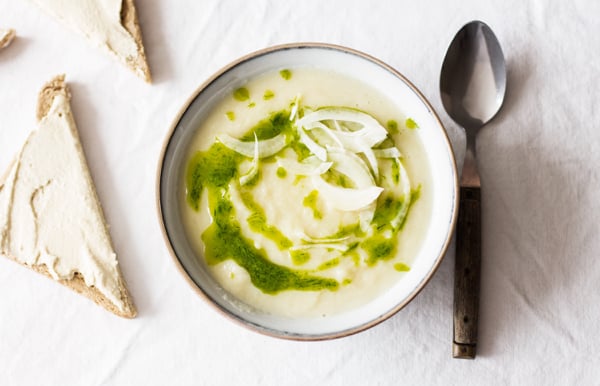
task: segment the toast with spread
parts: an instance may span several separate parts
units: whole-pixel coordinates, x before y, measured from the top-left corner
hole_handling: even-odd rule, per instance
[[[49,277],[85,296],[117,315],[132,319],[137,313],[122,276],[105,219],[79,138],[78,131],[70,108],[70,92],[61,75],[48,82],[39,93],[37,110],[38,126],[32,131],[0,182],[0,254]]]

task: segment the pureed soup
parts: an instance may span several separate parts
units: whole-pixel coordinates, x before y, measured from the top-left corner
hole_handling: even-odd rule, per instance
[[[223,99],[201,125],[189,147],[182,183],[185,187],[180,204],[187,234],[200,259],[221,286],[242,303],[264,312],[282,316],[327,316],[365,304],[390,287],[408,272],[421,246],[431,215],[430,171],[418,133],[418,124],[404,111],[368,85],[334,72],[312,68],[292,68],[262,75],[252,79]]]

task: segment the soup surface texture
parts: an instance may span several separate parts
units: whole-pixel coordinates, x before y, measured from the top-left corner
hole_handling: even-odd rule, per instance
[[[249,80],[220,101],[202,123],[189,147],[186,167],[181,172],[183,189],[180,206],[188,237],[202,262],[213,277],[240,305],[280,316],[327,316],[358,307],[372,300],[407,274],[420,248],[431,217],[430,173],[419,134],[420,127],[407,112],[366,84],[331,71],[299,67],[265,74]]]

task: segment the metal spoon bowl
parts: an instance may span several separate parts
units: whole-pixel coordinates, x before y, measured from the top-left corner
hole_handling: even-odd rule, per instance
[[[457,358],[474,358],[476,354],[481,258],[481,208],[480,179],[476,162],[476,136],[480,129],[496,115],[503,104],[506,88],[506,66],[503,53],[497,38],[489,27],[481,21],[472,21],[464,26],[455,36],[448,49],[442,66],[440,80],[440,89],[443,105],[448,114],[454,121],[465,129],[467,141],[467,147],[460,184],[460,204],[457,227],[457,244],[455,268],[454,297],[454,323],[453,356]]]

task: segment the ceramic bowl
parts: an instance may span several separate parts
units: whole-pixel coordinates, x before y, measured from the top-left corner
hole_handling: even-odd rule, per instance
[[[268,48],[243,57],[218,72],[197,89],[177,116],[168,134],[159,162],[157,185],[157,198],[159,218],[168,248],[183,275],[197,293],[225,315],[251,329],[275,337],[302,340],[318,340],[342,337],[367,329],[385,320],[408,304],[430,280],[442,260],[451,237],[457,215],[458,189],[456,164],[445,130],[434,110],[418,89],[401,74],[381,61],[353,49],[325,44],[299,43]],[[301,66],[310,66],[334,71],[369,84],[407,112],[420,124],[419,134],[432,172],[433,196],[432,218],[421,248],[408,273],[392,287],[364,306],[339,314],[322,318],[288,318],[266,314],[247,307],[239,307],[234,299],[212,278],[187,238],[179,208],[183,188],[182,175],[186,162],[187,147],[201,123],[220,100],[248,79],[267,72]]]

